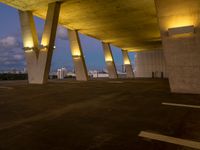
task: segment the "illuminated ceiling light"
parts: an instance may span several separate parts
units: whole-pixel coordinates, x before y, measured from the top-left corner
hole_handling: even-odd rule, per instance
[[[29,53],[33,52],[33,50],[27,50],[24,52]]]
[[[37,48],[41,51],[47,51],[48,49],[48,45],[41,45],[43,44],[39,45],[39,48]]]
[[[113,62],[113,59],[111,58],[106,58],[106,62]]]
[[[73,55],[73,59],[80,59],[82,57],[78,55]]]
[[[113,63],[113,61],[112,60],[108,60],[105,62],[109,63]]]
[[[28,53],[33,52],[35,48],[33,47],[25,47],[23,48],[26,53]]]
[[[130,63],[131,65],[130,60],[126,59],[125,61],[124,59],[124,65],[130,65]]]
[[[168,35],[171,36],[177,36],[190,35],[195,33],[195,29],[193,25],[189,26],[185,26],[173,28],[169,28],[168,31]]]
[[[73,50],[72,52],[72,56],[75,57],[80,57],[81,55],[81,54],[80,50]]]
[[[29,52],[38,51],[47,51],[49,47],[48,45],[39,45],[39,47],[25,47],[23,48],[25,52]],[[55,47],[57,46],[53,46],[53,49],[57,48]]]
[[[75,59],[80,59],[81,58],[81,54],[80,50],[76,50],[72,51],[72,57]]]
[[[113,62],[112,54],[108,53],[106,53],[105,57],[105,61],[108,62]]]
[[[39,48],[38,49],[42,51],[46,51],[50,48],[49,47],[48,45],[39,45]],[[56,46],[54,44],[53,49],[56,49]]]

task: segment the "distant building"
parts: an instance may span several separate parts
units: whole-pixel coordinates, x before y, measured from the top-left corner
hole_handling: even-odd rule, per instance
[[[67,77],[76,77],[76,74],[73,72],[67,72]]]
[[[126,78],[127,77],[126,74],[125,69],[124,72],[122,72],[118,71],[117,73],[119,78]]]
[[[23,73],[27,73],[27,68],[24,68],[23,71]]]
[[[64,79],[66,75],[66,68],[60,68],[62,69],[58,69],[57,72],[57,78],[60,79]]]
[[[89,71],[89,76],[93,78],[108,78],[109,77],[108,73],[104,71],[100,71],[100,72],[95,70],[93,71]]]

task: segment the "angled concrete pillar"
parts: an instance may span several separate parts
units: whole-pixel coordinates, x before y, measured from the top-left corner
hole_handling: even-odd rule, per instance
[[[29,83],[34,84],[43,84],[47,82],[50,69],[51,61],[54,45],[55,38],[57,27],[60,9],[60,3],[56,2],[55,3],[51,3],[48,5],[48,9],[45,24],[43,36],[42,37],[42,41],[40,46],[38,43],[38,38],[34,22],[34,19],[31,11],[19,11],[20,20],[23,43],[24,47],[26,60],[27,61],[28,77]]]
[[[25,50],[25,56],[27,65],[28,77],[29,83],[32,83],[37,82],[38,78],[37,67],[37,60],[38,50],[37,48],[39,44],[38,43],[38,38],[34,22],[32,12],[26,11],[27,12],[19,11],[20,20],[21,26],[22,39]]]
[[[88,79],[88,74],[83,53],[81,46],[81,45],[78,33],[76,30],[72,30],[68,29],[69,42],[70,42],[71,51],[74,63],[76,76],[76,79],[80,81],[87,81]]]
[[[162,38],[164,52],[167,68],[171,90],[172,92],[183,93],[195,93],[200,94],[200,26],[199,22],[200,18],[199,16],[200,8],[200,1],[198,0],[155,0],[157,10],[157,14]]]
[[[123,58],[123,65],[125,66],[126,74],[127,78],[133,78],[134,76],[134,75],[131,63],[128,53],[128,51],[124,50],[122,50]]]
[[[114,79],[118,78],[117,70],[114,62],[113,56],[110,45],[107,43],[102,43],[104,52],[105,60],[106,63],[109,76],[109,78]]]

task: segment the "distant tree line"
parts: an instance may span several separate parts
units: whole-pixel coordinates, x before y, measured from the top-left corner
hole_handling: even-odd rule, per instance
[[[28,79],[28,75],[26,74],[19,74],[7,73],[3,73],[1,74],[0,75],[0,80],[27,80]]]
[[[0,80],[28,80],[28,74],[24,74],[20,73],[21,74],[7,73],[0,73]],[[57,79],[57,75],[49,75],[49,79]],[[76,78],[72,76],[71,76],[67,76],[64,78]]]

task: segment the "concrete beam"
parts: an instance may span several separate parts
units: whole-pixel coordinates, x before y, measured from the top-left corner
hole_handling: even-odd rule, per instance
[[[81,45],[78,33],[76,30],[72,30],[68,29],[69,42],[70,42],[71,51],[74,63],[76,76],[76,79],[80,81],[87,81],[88,79],[88,74],[83,53],[81,46]]]
[[[104,52],[105,60],[106,63],[109,76],[109,78],[114,79],[118,78],[117,70],[115,65],[112,52],[109,44],[107,43],[102,43]]]
[[[125,66],[126,74],[127,78],[133,78],[134,76],[134,75],[131,63],[128,53],[128,51],[122,50],[123,58],[123,65]]]
[[[154,0],[59,0],[62,1],[62,10],[60,16],[60,24],[70,29],[79,30],[82,34],[89,35],[107,43],[111,43],[116,46],[131,51],[137,51],[161,49],[161,45],[160,36],[159,30],[157,22]],[[54,1],[59,1],[57,0],[0,0],[0,2],[12,6],[21,10],[30,10],[34,11],[34,14],[41,18],[45,19],[46,9],[47,4]]]
[[[162,37],[164,53],[166,61],[168,76],[169,74],[169,79],[171,90],[172,92],[183,93],[191,93],[200,94],[200,62],[199,64],[200,56],[200,26],[199,22],[200,2],[199,0],[155,0],[161,35]]]
[[[53,50],[55,38],[57,27],[60,9],[60,3],[56,2],[55,3],[51,3],[48,5],[48,9],[46,19],[44,31],[42,38],[42,41],[40,47],[38,43],[38,38],[33,17],[32,12],[28,11],[19,11],[20,21],[21,25],[21,29],[23,42],[27,64],[28,74],[28,79],[30,84],[43,84],[47,82],[50,69],[52,54],[53,54]]]

